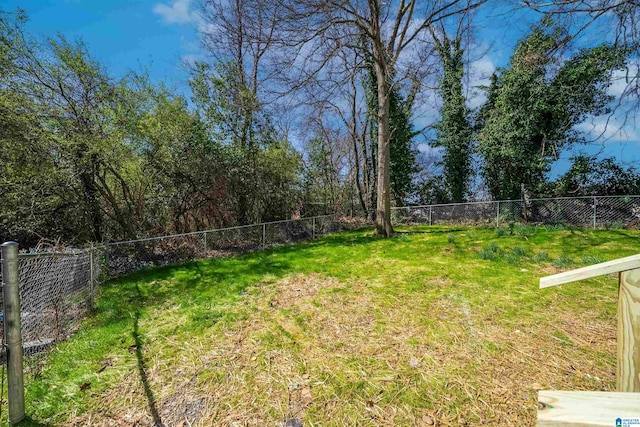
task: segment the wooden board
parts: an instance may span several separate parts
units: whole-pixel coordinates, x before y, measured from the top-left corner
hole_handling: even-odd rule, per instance
[[[603,275],[617,273],[640,268],[640,254],[632,256],[581,268],[569,271],[546,277],[540,279],[540,288],[544,288],[572,282],[591,278]]]
[[[620,284],[618,300],[617,350],[618,354],[617,371],[617,386],[619,392],[640,392],[640,268],[620,273]]]
[[[626,426],[640,427],[640,393],[604,392],[576,391],[539,391],[537,426],[580,427],[603,426],[616,427],[616,419],[631,420],[638,419],[638,424],[626,422]]]

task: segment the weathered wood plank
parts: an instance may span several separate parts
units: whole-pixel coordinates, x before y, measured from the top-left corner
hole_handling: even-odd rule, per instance
[[[640,254],[632,256],[581,268],[545,277],[540,279],[540,288],[544,288],[595,277],[602,275],[617,273],[640,268]]]
[[[617,372],[617,386],[619,392],[640,392],[640,269],[621,272],[619,282],[620,284],[618,302],[617,349],[618,353]]]
[[[616,419],[638,419],[640,424],[640,393],[604,392],[576,391],[539,391],[539,405],[537,421],[537,426],[548,427],[584,427],[599,426],[616,427]]]

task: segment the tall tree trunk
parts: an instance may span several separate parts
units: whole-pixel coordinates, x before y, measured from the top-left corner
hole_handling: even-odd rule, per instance
[[[376,221],[376,233],[381,236],[385,237],[389,237],[393,235],[393,230],[391,222],[391,210],[390,157],[390,129],[389,116],[390,106],[389,93],[390,91],[387,67],[383,52],[378,52],[378,57],[375,64],[378,90],[378,109],[377,113],[378,123],[378,143],[377,198]]]
[[[238,214],[237,218],[238,222],[238,225],[248,225],[249,221],[248,216],[248,198],[245,192],[245,188],[241,188],[241,193],[238,198]]]
[[[356,188],[361,208],[366,219],[368,214],[361,181],[360,158],[359,160],[358,144],[357,140],[354,136],[352,139],[353,144],[354,156],[355,180]]]
[[[80,173],[80,180],[82,183],[86,201],[88,204],[92,230],[92,239],[96,242],[102,242],[103,238],[102,229],[102,215],[99,198],[98,197],[98,191],[92,175],[87,173]]]

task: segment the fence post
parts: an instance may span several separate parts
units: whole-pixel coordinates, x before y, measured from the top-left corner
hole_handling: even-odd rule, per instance
[[[314,216],[312,219],[312,240],[315,239],[315,229],[316,219]]]
[[[90,250],[90,286],[89,305],[89,309],[93,311],[94,305],[94,245],[95,244],[91,243]]]
[[[262,246],[263,250],[265,249],[266,245],[266,225],[264,222],[262,225]]]
[[[429,224],[431,227],[432,223],[432,207],[430,204],[429,209]]]
[[[496,201],[497,206],[496,213],[496,228],[499,228],[499,224],[500,206],[500,201]]]
[[[21,329],[19,285],[19,271],[18,244],[14,242],[7,242],[1,245],[3,282],[3,305],[4,335],[6,348],[7,364],[8,399],[8,417],[11,424],[17,423],[23,420],[25,416],[23,372],[23,355]]]
[[[207,233],[205,230],[204,235],[204,249],[205,257],[208,249],[207,244]]]
[[[595,195],[593,198],[593,229],[596,229],[597,210],[596,204],[597,206],[597,199]]]

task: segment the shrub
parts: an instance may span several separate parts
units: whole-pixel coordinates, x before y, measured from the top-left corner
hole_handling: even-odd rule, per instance
[[[535,253],[535,254],[532,259],[533,259],[533,261],[537,263],[544,262],[548,262],[550,261],[550,257],[548,253],[543,251]]]
[[[495,242],[491,242],[487,247],[479,250],[478,253],[481,258],[485,260],[495,261],[496,260],[503,256],[503,252]]]
[[[552,261],[552,265],[558,268],[566,268],[570,266],[573,262],[573,261],[570,257],[563,255],[558,258],[557,258]]]

